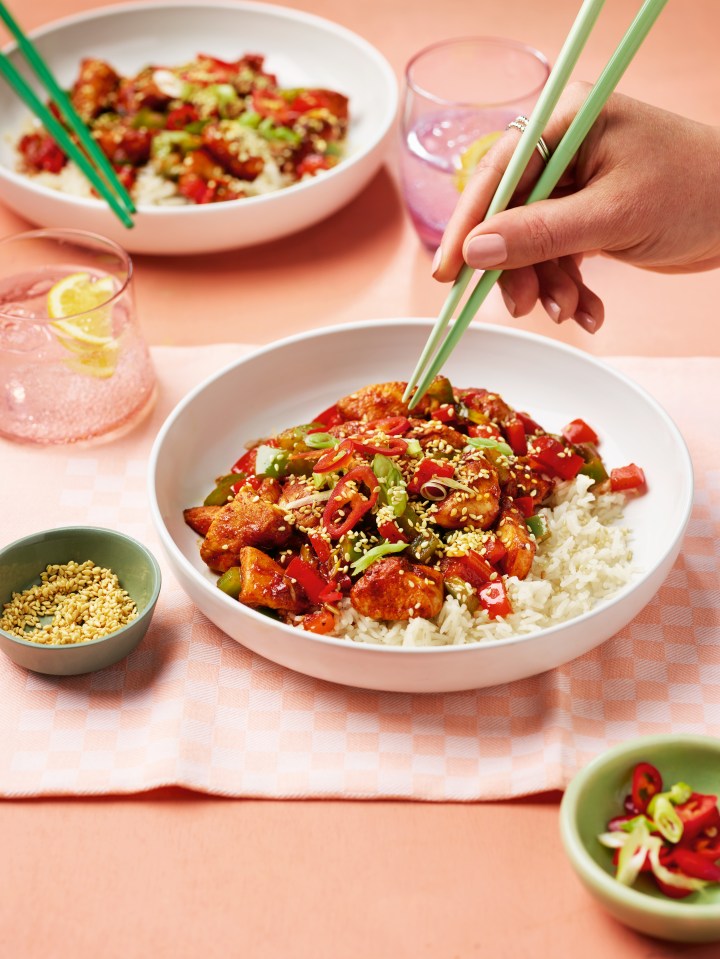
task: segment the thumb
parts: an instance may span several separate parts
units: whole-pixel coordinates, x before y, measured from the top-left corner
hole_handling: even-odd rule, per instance
[[[617,219],[612,205],[602,201],[600,192],[588,187],[577,193],[508,209],[485,221],[469,233],[463,244],[463,255],[466,262],[472,269],[514,269],[569,255],[605,249],[616,237],[612,225]]]

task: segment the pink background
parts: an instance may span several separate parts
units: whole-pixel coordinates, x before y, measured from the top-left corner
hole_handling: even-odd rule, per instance
[[[0,844],[5,882],[0,903],[0,952],[7,957],[165,956],[356,957],[584,956],[588,959],[717,955],[717,946],[683,947],[641,938],[613,921],[584,893],[563,856],[558,839],[557,793],[501,803],[469,803],[225,800],[172,789],[126,798],[6,801],[0,804]],[[446,292],[429,278],[430,256],[420,245],[398,199],[394,146],[387,165],[359,200],[306,234],[258,249],[184,261],[136,257],[138,304],[146,336],[153,345],[185,345],[227,341],[257,343],[312,327],[375,317],[436,314]],[[588,264],[589,281],[605,300],[608,317],[602,333],[591,339],[569,324],[558,330],[540,313],[514,324],[608,356],[720,356],[717,308],[720,272],[674,277],[647,274],[603,259]],[[325,0],[286,3],[331,18],[364,36],[387,56],[399,76],[413,51],[439,38],[467,34],[512,35],[538,47],[553,60],[579,5],[578,0],[506,0],[501,4],[446,0],[440,5],[381,0],[343,5]],[[690,16],[687,4],[670,3],[622,84],[622,91],[707,122],[720,125],[720,84],[715,49],[720,9],[713,0],[694,0]],[[593,80],[629,20],[631,4],[609,0],[576,75]],[[104,5],[74,0],[38,0],[24,8],[13,4],[28,29],[69,13]],[[0,236],[24,230],[26,223],[0,208]],[[496,298],[484,313],[485,320],[508,324]],[[238,286],[243,290],[243,311],[236,307]]]

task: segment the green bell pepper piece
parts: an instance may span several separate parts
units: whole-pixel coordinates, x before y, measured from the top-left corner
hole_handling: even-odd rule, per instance
[[[237,599],[242,589],[242,576],[240,567],[233,566],[223,573],[217,582],[218,588],[233,598]]]
[[[240,482],[245,477],[245,473],[233,473],[222,476],[218,479],[215,487],[206,497],[203,502],[204,506],[219,505],[225,505],[231,497],[230,487],[236,483]]]

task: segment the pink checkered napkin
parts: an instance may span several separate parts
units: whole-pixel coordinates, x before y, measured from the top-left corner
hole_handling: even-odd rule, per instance
[[[230,796],[406,798],[433,800],[497,799],[562,787],[579,767],[608,745],[636,735],[672,731],[695,731],[720,735],[720,562],[715,548],[720,536],[720,456],[704,437],[720,435],[719,414],[702,403],[720,381],[720,358],[647,360],[625,357],[614,364],[663,400],[691,446],[698,484],[695,508],[681,557],[657,596],[632,624],[602,647],[561,668],[511,685],[457,694],[415,696],[350,689],[304,677],[258,657],[222,634],[195,609],[165,567],[163,589],[151,629],[138,650],[118,666],[87,676],[58,679],[27,673],[0,655],[0,794],[7,796],[128,793],[170,784]],[[244,352],[241,346],[214,346],[202,348],[159,348],[153,351],[162,389],[160,404],[150,421],[120,442],[85,450],[40,449],[1,443],[4,500],[14,507],[4,512],[2,538],[7,542],[38,529],[77,522],[119,528],[147,543],[162,563],[163,556],[149,520],[145,490],[146,459],[158,427],[177,400],[195,383]]]

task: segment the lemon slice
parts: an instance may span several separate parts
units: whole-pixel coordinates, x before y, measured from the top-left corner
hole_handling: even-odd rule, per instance
[[[47,308],[53,330],[62,346],[75,355],[67,359],[67,365],[77,372],[106,379],[113,374],[117,361],[118,345],[112,334],[112,321],[111,308],[108,304],[117,288],[112,276],[93,277],[88,273],[79,272],[68,275],[59,281],[48,291]]]
[[[502,131],[494,131],[477,138],[460,156],[460,165],[452,178],[459,193],[463,191],[478,163],[496,141],[502,135]]]

